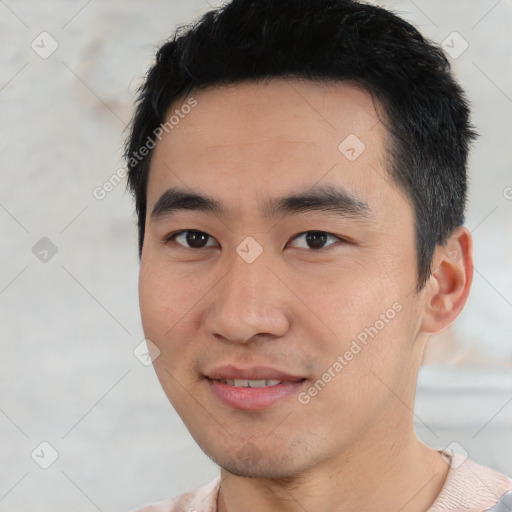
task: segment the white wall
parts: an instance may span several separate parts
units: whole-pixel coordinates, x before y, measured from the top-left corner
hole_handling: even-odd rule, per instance
[[[101,201],[91,193],[120,168],[123,130],[130,117],[135,91],[157,47],[179,23],[188,22],[210,7],[205,0],[150,0],[145,2],[48,0],[44,2],[0,2],[0,149],[1,153],[0,218],[1,246],[0,255],[0,510],[72,510],[76,512],[128,510],[197,486],[217,475],[217,469],[197,447],[163,395],[152,368],[143,366],[131,353],[143,338],[138,309],[136,232],[132,201],[120,184]],[[463,314],[452,329],[434,338],[420,382],[417,409],[418,432],[428,442],[441,448],[456,440],[473,459],[511,474],[512,358],[512,276],[511,267],[512,183],[511,158],[512,70],[511,1],[473,1],[405,0],[381,2],[417,25],[427,35],[439,43],[456,30],[470,45],[453,63],[455,71],[468,93],[481,137],[472,154],[470,200],[467,222],[475,237],[476,271],[473,293]],[[55,463],[43,471],[29,455],[45,440],[60,454]],[[32,40],[39,53],[50,52],[52,41],[42,33],[46,30],[59,45],[55,52],[44,60],[31,47]],[[46,446],[36,449],[40,462],[48,461],[52,451]],[[33,254],[46,250],[50,250],[45,263]],[[52,258],[49,242],[39,242],[46,236],[57,250]]]

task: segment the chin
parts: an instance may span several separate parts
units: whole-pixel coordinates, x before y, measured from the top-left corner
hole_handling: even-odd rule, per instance
[[[283,454],[279,455],[273,452],[272,456],[261,452],[253,443],[249,442],[240,449],[232,453],[227,449],[217,454],[218,445],[213,451],[206,451],[202,446],[201,448],[208,457],[216,464],[233,475],[249,478],[284,479],[291,478],[297,475],[304,469],[298,461],[290,459],[290,454]]]
[[[259,463],[253,466],[248,465],[242,462],[236,461],[232,460],[227,460],[213,461],[231,474],[241,477],[250,478],[272,479],[274,480],[278,479],[282,480],[296,476],[300,472],[297,470],[282,464],[264,463]]]

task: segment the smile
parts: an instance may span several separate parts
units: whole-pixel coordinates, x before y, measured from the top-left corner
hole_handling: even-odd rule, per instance
[[[264,380],[264,379],[257,380],[241,379],[219,379],[219,383],[220,382],[236,387],[241,387],[260,388],[272,386],[276,386],[282,382],[281,380],[273,379]]]
[[[261,411],[273,407],[277,407],[288,399],[296,396],[305,386],[306,380],[302,379],[293,381],[274,379],[205,379],[209,390],[213,397],[225,406],[235,410],[256,411]]]

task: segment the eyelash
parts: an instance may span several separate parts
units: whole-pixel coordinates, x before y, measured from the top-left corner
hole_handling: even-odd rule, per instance
[[[206,235],[209,239],[213,239],[213,237],[204,232],[197,230],[190,229],[186,230],[182,230],[172,233],[164,239],[164,243],[167,244],[171,243],[176,243],[180,248],[194,250],[192,251],[197,251],[208,248],[208,246],[197,248],[187,247],[175,242],[176,237],[182,234],[187,233],[192,233],[192,232]],[[312,233],[322,234],[327,235],[328,238],[334,239],[343,243],[348,243],[348,240],[342,238],[328,232],[316,230],[310,230],[297,234],[291,239],[294,240],[304,235]],[[335,244],[330,244],[326,246],[319,249],[310,249],[311,251],[318,252],[329,248]]]

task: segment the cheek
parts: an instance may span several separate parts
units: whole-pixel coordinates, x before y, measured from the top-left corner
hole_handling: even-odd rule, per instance
[[[142,320],[144,327],[161,336],[177,327],[181,319],[187,320],[187,315],[198,301],[202,290],[204,291],[204,285],[196,286],[191,276],[178,274],[175,267],[166,262],[156,261],[149,256],[141,264],[139,279],[139,297]]]
[[[172,327],[174,314],[172,306],[173,300],[173,294],[169,292],[168,286],[166,280],[162,278],[161,274],[154,270],[147,270],[147,267],[141,267],[139,279],[139,300],[142,320],[145,336],[157,344],[158,339],[162,337],[166,331]]]
[[[398,386],[403,375],[403,369],[409,364],[419,316],[417,302],[398,278],[388,275],[379,279],[371,275],[368,268],[363,268],[360,273],[352,272],[341,279],[334,279],[322,283],[321,293],[311,285],[304,289],[322,321],[317,323],[320,342],[311,347],[310,357],[317,362],[315,368],[321,381],[330,381],[327,385],[341,402],[353,404],[361,400],[365,403],[375,402],[374,398],[387,393],[387,388],[376,376],[394,386]]]
[[[183,392],[183,385],[191,379],[194,374],[193,363],[196,337],[192,331],[190,322],[192,318],[191,311],[200,298],[195,298],[195,292],[186,284],[187,280],[179,279],[167,270],[163,271],[155,264],[142,264],[139,279],[139,296],[141,317],[145,338],[149,339],[158,348],[159,353],[153,362],[154,369],[163,389],[169,400],[178,411],[191,405],[187,400],[187,394]]]
[[[337,274],[323,280],[320,285],[316,283],[303,283],[304,296],[308,297],[310,302],[331,332],[330,340],[341,349],[345,343],[355,338],[379,319],[381,314],[385,314],[401,296],[392,279],[383,281],[382,275],[374,274],[369,266],[363,265],[354,265],[347,271],[336,272]],[[389,312],[388,317],[392,316],[393,312]]]
[[[181,352],[184,352],[190,343],[178,343],[179,339],[193,340],[193,335],[187,336],[186,332],[190,327],[190,322],[192,318],[191,312],[200,299],[197,295],[200,291],[190,284],[190,280],[175,276],[168,268],[164,271],[158,265],[142,264],[139,279],[139,298],[142,323],[145,337],[151,340],[159,349],[164,360],[168,359],[169,352],[173,355],[172,360],[182,359]]]
[[[408,403],[408,395],[402,393],[408,386],[402,387],[408,381],[407,370],[412,365],[411,354],[412,340],[408,344],[409,326],[405,318],[406,312],[402,309],[383,327],[374,319],[359,330],[354,330],[355,335],[343,334],[336,340],[331,339],[324,345],[316,379],[300,398],[302,404],[309,402],[304,407],[304,411],[319,431],[336,429],[339,434],[340,442],[347,442],[359,432],[376,423],[378,419],[392,411],[404,412],[403,402]]]

